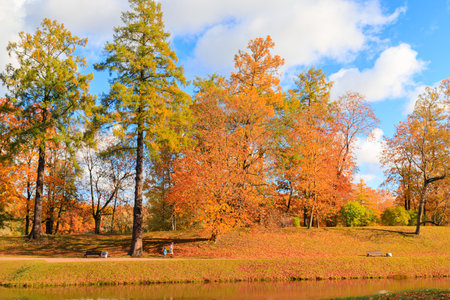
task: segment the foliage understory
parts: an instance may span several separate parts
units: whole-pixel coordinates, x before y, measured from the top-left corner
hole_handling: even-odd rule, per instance
[[[207,241],[204,234],[196,231],[184,232],[157,232],[147,233],[144,237],[145,258],[162,257],[160,250],[174,240],[175,245],[175,258],[128,261],[114,261],[110,259],[67,262],[46,262],[42,260],[22,260],[0,261],[0,284],[6,286],[44,286],[89,285],[145,284],[158,283],[193,282],[274,281],[330,279],[442,277],[450,277],[449,227],[424,227],[421,236],[411,235],[412,227],[371,227],[367,228],[341,228],[305,229],[287,228],[277,232],[240,230],[225,235],[215,243]],[[81,257],[87,249],[107,250],[112,257],[126,256],[130,236],[120,235],[77,235],[48,237],[42,243],[28,242],[22,237],[0,237],[0,255],[56,257]],[[365,257],[367,250],[379,250],[392,253],[394,257]]]

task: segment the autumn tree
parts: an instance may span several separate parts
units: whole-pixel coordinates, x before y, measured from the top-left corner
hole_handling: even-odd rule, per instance
[[[36,147],[38,154],[38,161],[34,213],[33,228],[29,237],[38,240],[42,233],[41,227],[42,219],[42,206],[44,187],[44,175],[46,164],[47,141],[51,140],[56,143],[65,142],[69,145],[77,134],[70,132],[73,124],[83,115],[80,110],[87,111],[93,103],[93,98],[88,94],[89,84],[93,74],[82,75],[77,68],[85,66],[85,59],[74,54],[77,47],[86,45],[87,39],[81,39],[71,34],[63,25],[45,18],[34,34],[20,32],[18,42],[10,42],[7,49],[10,56],[14,56],[18,62],[17,66],[9,64],[1,75],[1,79],[8,89],[10,103],[16,109],[16,113],[19,119],[27,121],[27,128],[12,129],[14,138],[9,145],[9,150],[13,152],[24,145]],[[55,130],[50,132],[50,128]]]
[[[235,57],[236,72],[232,73],[229,80],[215,76],[197,82],[198,91],[193,104],[193,110],[196,121],[194,133],[197,141],[195,149],[185,152],[176,163],[174,178],[175,185],[170,196],[175,205],[175,209],[179,214],[188,213],[193,220],[201,223],[211,234],[211,240],[216,240],[220,235],[234,227],[251,225],[257,222],[264,223],[265,211],[269,202],[271,186],[269,161],[272,135],[271,126],[277,107],[282,104],[283,94],[279,86],[279,68],[285,62],[279,56],[270,54],[274,44],[270,37],[258,38],[249,42],[247,51],[240,51]]]
[[[108,70],[114,75],[109,94],[102,100],[106,112],[100,121],[114,126],[114,132],[123,145],[122,149],[132,149],[136,159],[135,198],[132,242],[129,254],[133,256],[142,256],[143,252],[142,238],[143,212],[143,192],[144,174],[143,169],[145,154],[151,159],[158,159],[160,148],[164,145],[172,149],[176,149],[186,143],[187,138],[184,129],[189,119],[189,96],[181,90],[180,85],[185,83],[182,67],[176,65],[177,59],[175,52],[169,47],[169,34],[165,31],[162,17],[161,4],[151,0],[130,0],[131,11],[122,13],[122,25],[115,28],[114,41],[105,45],[106,60],[96,66],[97,70]]]
[[[159,160],[152,162],[153,167],[147,169],[148,174],[145,181],[144,188],[148,202],[148,206],[150,217],[149,219],[151,228],[163,230],[177,230],[177,217],[174,212],[173,204],[168,200],[168,196],[173,185],[173,175],[174,171],[173,167],[175,162],[179,157],[181,153],[174,152],[164,147],[160,152]]]
[[[75,184],[75,180],[77,175],[77,166],[74,160],[70,156],[69,149],[62,144],[56,144],[50,143],[47,147],[47,168],[44,179],[46,194],[44,201],[44,210],[46,234],[58,234],[60,223],[62,215],[71,207],[71,203],[77,198],[77,192]]]
[[[386,147],[383,153],[385,163],[391,160],[411,162],[418,173],[420,181],[419,202],[416,229],[415,233],[420,235],[420,230],[425,207],[428,202],[429,192],[430,186],[448,177],[449,167],[449,137],[448,133],[449,129],[449,108],[448,104],[445,100],[445,89],[433,88],[428,87],[424,93],[420,95],[416,102],[415,108],[412,114],[408,116],[407,120],[398,124],[394,137],[386,139]],[[386,173],[398,172],[398,169],[388,168]]]
[[[352,172],[354,172],[355,164],[355,157],[354,153],[356,149],[355,146],[357,139],[366,136],[370,136],[372,131],[379,122],[372,109],[363,96],[357,93],[348,92],[340,97],[336,103],[337,108],[333,123],[337,131],[336,142],[337,160],[337,174],[338,180],[337,185],[341,185],[343,189],[345,185],[350,186]]]
[[[322,133],[321,125],[324,130],[329,130],[329,119],[331,108],[329,101],[330,91],[332,84],[327,80],[325,74],[319,69],[311,68],[304,72],[298,74],[295,79],[295,88],[289,91],[289,95],[284,100],[284,105],[279,114],[280,116],[277,121],[275,140],[276,145],[275,166],[277,177],[279,191],[283,191],[288,193],[288,197],[286,201],[286,212],[288,212],[293,205],[297,210],[304,209],[304,222],[306,226],[308,210],[305,204],[305,195],[309,195],[309,192],[305,192],[300,186],[302,179],[313,179],[308,176],[306,169],[308,165],[312,167],[321,161],[319,158],[314,155],[315,151],[319,151],[317,147],[325,146],[327,136]],[[310,164],[307,163],[308,155],[306,151],[310,152],[309,154]],[[316,148],[311,144],[306,144],[316,142]],[[325,154],[323,158],[328,159]]]
[[[325,74],[319,69],[311,68],[295,77],[295,88],[290,91],[277,121],[276,156],[276,168],[278,176],[278,190],[288,194],[285,201],[287,213],[293,205],[297,214],[302,207],[305,226],[312,226],[313,219],[319,217],[326,220],[327,216],[336,215],[340,208],[340,204],[350,199],[351,191],[351,180],[356,168],[354,152],[357,138],[370,134],[377,120],[372,110],[363,97],[356,93],[347,93],[334,102],[330,98],[330,90],[333,84],[328,81]]]
[[[120,190],[126,188],[129,180],[133,174],[134,163],[130,157],[119,152],[109,153],[102,153],[102,149],[105,150],[113,141],[104,136],[97,136],[97,140],[103,141],[98,144],[96,149],[85,143],[78,153],[78,158],[80,166],[83,170],[83,177],[78,180],[79,186],[80,198],[86,198],[86,202],[90,203],[91,213],[95,223],[94,230],[94,234],[99,234],[103,215],[105,215],[107,210],[116,199]]]

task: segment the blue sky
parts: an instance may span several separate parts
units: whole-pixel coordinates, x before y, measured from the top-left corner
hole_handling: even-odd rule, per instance
[[[442,79],[450,77],[450,0],[415,1],[379,0],[360,1],[354,0],[161,0],[167,30],[171,32],[172,46],[176,51],[189,79],[215,72],[226,75],[233,69],[233,56],[240,49],[244,49],[250,39],[270,35],[276,44],[275,52],[285,58],[282,83],[286,89],[292,86],[292,77],[311,66],[322,68],[334,83],[332,95],[335,99],[347,91],[361,92],[371,104],[381,122],[370,139],[359,139],[358,159],[359,171],[356,179],[362,178],[375,189],[384,179],[378,160],[383,135],[392,136],[396,124],[405,118],[412,109],[417,96],[425,87],[438,84]],[[0,0],[0,69],[10,62],[5,49],[7,42],[16,39],[19,31],[33,32],[43,18],[48,17],[62,22],[76,35],[89,38],[88,47],[78,52],[87,58],[89,66],[88,71],[92,71],[92,64],[101,60],[103,44],[112,38],[112,27],[120,24],[120,12],[128,8],[127,0]],[[94,73],[95,78],[92,84],[91,92],[97,95],[108,90],[107,73]],[[5,93],[4,88],[0,88],[0,97]]]

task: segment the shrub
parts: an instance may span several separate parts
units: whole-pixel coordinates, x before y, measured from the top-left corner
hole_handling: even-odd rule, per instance
[[[300,217],[292,217],[292,219],[294,227],[295,227],[299,228],[300,226]]]
[[[414,210],[407,210],[408,214],[410,215],[410,219],[408,225],[411,226],[415,226],[417,223],[417,218],[418,212]]]
[[[344,224],[347,226],[366,226],[376,223],[376,218],[375,213],[358,202],[354,201],[351,201],[342,207],[340,214]]]
[[[382,220],[383,225],[394,226],[403,226],[408,225],[411,218],[410,214],[403,207],[399,206],[395,206],[395,207],[386,208],[383,213],[381,217],[381,222]]]

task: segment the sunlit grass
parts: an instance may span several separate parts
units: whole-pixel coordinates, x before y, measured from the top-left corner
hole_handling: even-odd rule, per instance
[[[389,292],[381,294],[372,295],[366,296],[353,297],[345,298],[333,298],[336,300],[357,299],[358,300],[373,300],[396,299],[398,300],[403,299],[450,299],[450,289],[445,290],[435,289],[427,289],[423,290],[419,290],[403,291],[391,293]]]
[[[110,259],[99,261],[86,260],[74,262],[48,263],[44,261],[0,261],[0,285],[78,285],[105,284],[177,282],[287,280],[362,278],[405,278],[443,276],[450,276],[450,227],[424,227],[420,236],[409,234],[413,229],[409,227],[372,227],[370,228],[330,228],[316,229],[290,228],[276,231],[260,230],[240,230],[227,234],[214,243],[208,241],[205,234],[199,231],[173,232],[156,232],[146,233],[144,238],[145,258],[162,258],[161,250],[174,240],[175,246],[175,259],[127,261],[114,261]],[[82,257],[87,249],[107,250],[111,257],[125,257],[132,237],[125,235],[71,235],[69,236],[46,236],[41,243],[27,241],[25,237],[0,237],[0,256]],[[365,257],[366,250],[380,250],[384,253],[391,252],[394,257]]]

